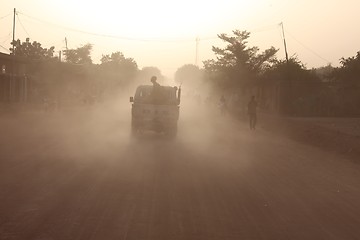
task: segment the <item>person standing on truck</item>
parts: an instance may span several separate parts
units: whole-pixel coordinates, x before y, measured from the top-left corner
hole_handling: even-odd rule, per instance
[[[153,85],[152,93],[151,94],[152,98],[152,102],[154,103],[158,103],[161,102],[162,95],[161,92],[161,85],[157,82],[157,78],[156,76],[152,76],[151,79],[151,81]]]
[[[160,87],[160,85],[157,81],[157,77],[156,76],[152,76],[151,78],[151,82],[152,82],[154,89],[156,87]]]
[[[257,121],[257,101],[255,100],[255,96],[252,96],[250,102],[248,104],[248,110],[249,118],[250,128],[251,130],[255,130]]]

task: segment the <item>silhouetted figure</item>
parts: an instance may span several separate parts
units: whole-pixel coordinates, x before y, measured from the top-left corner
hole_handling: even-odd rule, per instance
[[[152,94],[151,93],[153,103],[158,103],[162,101],[162,96],[163,98],[161,91],[161,86],[157,81],[156,82],[157,78],[156,76],[152,76],[151,79],[151,81],[153,85]]]
[[[227,108],[227,103],[225,98],[223,94],[220,99],[219,105],[220,111],[222,115],[226,114]]]
[[[256,126],[257,118],[257,101],[255,100],[255,96],[252,96],[250,102],[248,104],[248,110],[250,126],[250,129],[255,130]]]
[[[157,77],[156,76],[152,76],[151,79],[151,81],[154,87],[160,87],[160,85],[161,84],[157,83]]]

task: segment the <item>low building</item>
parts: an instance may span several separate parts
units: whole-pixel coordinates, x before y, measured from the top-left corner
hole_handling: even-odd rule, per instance
[[[0,76],[0,102],[27,102],[28,84],[28,80],[27,76],[28,68],[28,60],[22,57],[18,57],[8,54],[0,53],[0,65],[1,69]]]

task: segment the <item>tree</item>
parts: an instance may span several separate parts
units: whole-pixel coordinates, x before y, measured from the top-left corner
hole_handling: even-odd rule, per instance
[[[179,68],[175,73],[175,82],[193,87],[198,87],[202,80],[203,76],[203,72],[198,66],[191,64],[186,64]]]
[[[26,67],[24,72],[29,80],[27,90],[32,93],[37,92],[38,94],[37,96],[29,94],[29,98],[33,101],[39,101],[41,97],[48,93],[49,86],[54,86],[54,82],[58,80],[57,76],[58,76],[57,66],[58,62],[54,56],[54,47],[46,48],[42,47],[41,43],[35,41],[31,42],[29,37],[23,42],[21,42],[20,39],[11,42],[12,46],[10,49],[12,55],[26,59]]]
[[[275,86],[279,88],[275,91],[280,95],[275,97],[279,97],[280,103],[280,108],[281,112],[291,114],[305,115],[313,114],[318,104],[318,99],[322,86],[321,81],[315,70],[309,70],[305,68],[304,64],[295,57],[291,57],[288,61],[280,60],[275,61],[274,64],[263,73],[257,85],[263,87],[262,93],[266,91],[263,89],[273,89]],[[269,99],[261,99],[263,105],[266,105]],[[274,99],[269,100],[274,102]]]
[[[38,60],[51,59],[55,57],[53,56],[55,47],[51,46],[49,49],[41,47],[41,43],[34,41],[31,43],[29,37],[28,39],[27,37],[25,42],[21,42],[19,39],[15,41],[12,41],[12,48],[10,48],[11,54],[13,54],[17,56],[29,58],[27,59],[32,60]]]
[[[135,79],[138,71],[138,67],[136,63],[133,58],[126,58],[121,52],[117,51],[107,55],[103,55],[101,59],[101,63],[99,67],[98,78],[101,79],[106,79],[106,83],[103,84],[109,88],[113,88],[116,86],[122,86],[131,82]]]
[[[65,58],[68,63],[77,64],[91,64],[92,62],[91,56],[90,56],[92,48],[92,45],[88,43],[83,46],[76,49],[72,49],[64,50],[64,54]]]
[[[328,65],[321,67],[315,69],[316,73],[322,81],[322,82],[326,82],[331,83],[329,82],[334,82],[334,72],[335,68],[329,64]]]
[[[152,84],[150,83],[150,79],[152,76],[156,76],[158,81],[159,82],[164,81],[165,78],[164,77],[162,74],[160,69],[156,67],[152,66],[146,66],[148,67],[143,67],[139,72],[138,76],[139,80],[140,83],[147,84]]]
[[[137,70],[138,68],[137,64],[134,60],[133,58],[126,58],[121,52],[117,51],[118,52],[111,53],[111,55],[103,55],[100,61],[101,61],[101,66],[115,70],[119,71],[126,70]]]
[[[360,82],[359,78],[360,72],[360,51],[358,52],[357,52],[356,56],[347,58],[341,58],[340,62],[341,66],[341,67],[336,70],[334,74],[337,81],[341,83],[344,87],[351,88],[356,87],[354,88],[359,88],[360,86]]]
[[[360,116],[360,82],[359,78],[360,72],[360,51],[353,57],[345,58],[341,58],[340,62],[341,66],[334,71],[334,77],[336,81],[336,89],[337,87],[336,96],[338,97],[337,101],[339,106],[338,110],[339,114],[337,115],[348,116]]]
[[[249,32],[245,31],[233,30],[233,36],[229,36],[226,34],[219,34],[218,37],[228,44],[225,48],[214,47],[213,45],[212,49],[215,54],[217,59],[204,61],[204,67],[208,74],[220,76],[224,79],[217,79],[219,87],[226,88],[237,86],[242,86],[256,79],[259,74],[260,74],[273,65],[276,59],[275,55],[278,50],[273,47],[265,50],[265,51],[259,54],[259,47],[247,47],[248,42],[247,41],[250,36]]]

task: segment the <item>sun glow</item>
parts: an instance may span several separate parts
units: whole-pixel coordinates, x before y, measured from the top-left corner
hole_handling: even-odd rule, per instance
[[[244,15],[257,4],[252,1],[224,1],[216,3],[205,1],[192,1],[188,0],[180,1],[159,0],[149,1],[106,1],[72,1],[64,5],[72,7],[66,9],[65,21],[69,24],[75,25],[89,31],[107,34],[113,34],[131,37],[148,39],[157,38],[166,38],[193,37],[204,32],[209,32],[214,31],[219,25],[233,21],[229,16],[238,15]]]

